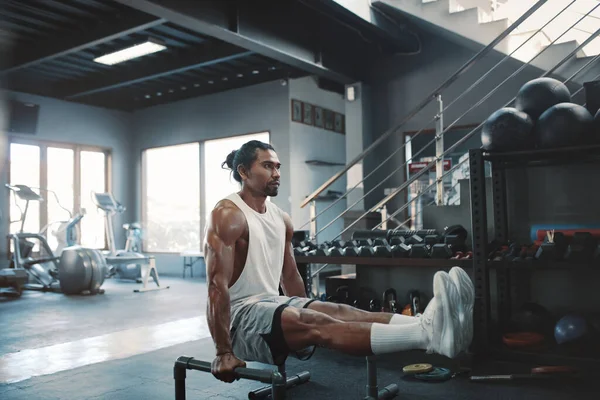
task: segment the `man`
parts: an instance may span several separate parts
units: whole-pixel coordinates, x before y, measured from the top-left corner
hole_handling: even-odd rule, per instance
[[[421,349],[453,357],[468,347],[472,337],[473,284],[467,274],[460,268],[453,268],[449,274],[441,271],[435,274],[433,289],[434,296],[422,316],[414,317],[388,313],[368,312],[353,307],[308,299],[295,262],[291,243],[293,227],[289,216],[266,198],[278,195],[281,164],[272,146],[258,141],[250,141],[229,155],[223,164],[232,170],[234,179],[241,184],[241,190],[220,201],[211,213],[206,231],[205,254],[207,269],[208,293],[207,319],[216,349],[216,357],[212,363],[212,374],[222,381],[233,382],[235,367],[245,367],[245,360],[281,365],[289,355],[314,346],[332,348],[348,354],[362,356],[416,349]],[[285,296],[278,295],[280,284]]]

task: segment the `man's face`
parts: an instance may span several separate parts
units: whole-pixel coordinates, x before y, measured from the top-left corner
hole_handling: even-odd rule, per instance
[[[280,170],[281,164],[276,153],[272,150],[267,150],[257,149],[257,158],[253,163],[249,172],[243,175],[244,185],[256,193],[262,194],[268,197],[272,197],[277,196],[280,182]]]

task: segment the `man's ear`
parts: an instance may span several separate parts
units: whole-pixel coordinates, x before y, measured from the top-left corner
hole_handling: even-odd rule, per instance
[[[237,170],[240,175],[242,179],[243,180],[248,178],[248,172],[244,166],[240,164],[237,169]]]

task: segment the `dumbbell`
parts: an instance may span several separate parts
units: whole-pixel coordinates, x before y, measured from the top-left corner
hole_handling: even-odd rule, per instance
[[[424,243],[430,246],[432,246],[435,244],[440,243],[440,237],[437,235],[426,235],[424,238]]]
[[[389,243],[392,246],[402,244],[404,244],[406,240],[404,237],[400,236],[398,236],[390,238]]]
[[[388,236],[388,232],[389,231],[385,230],[375,229],[377,230],[357,230],[352,233],[352,240],[368,239],[377,238],[387,238]]]
[[[391,246],[392,256],[392,257],[397,258],[405,258],[409,257],[411,248],[412,247],[403,243],[402,243],[400,244]]]
[[[409,245],[425,244],[424,243],[424,238],[416,234],[413,235],[406,239],[405,243]]]
[[[329,256],[334,257],[340,257],[345,255],[345,252],[343,248],[332,246],[329,250]]]
[[[329,256],[330,254],[330,252],[328,248],[320,247],[314,250],[310,250],[307,254],[309,256]]]
[[[342,240],[335,240],[333,241],[332,241],[330,246],[333,247],[340,248],[344,248],[345,246],[345,242]]]
[[[343,249],[344,253],[344,256],[349,257],[358,257],[359,255],[359,248],[357,247],[345,247],[347,248]]]
[[[411,247],[409,256],[412,258],[429,258],[431,255],[431,248],[429,245],[422,243],[418,244],[413,244]]]
[[[391,247],[387,241],[386,239],[375,239],[374,242],[374,255],[377,257],[391,257],[392,255],[392,251]]]
[[[294,255],[297,256],[306,256],[306,254],[301,247],[294,247]]]
[[[375,251],[373,246],[371,245],[363,245],[361,246],[360,246],[358,251],[359,251],[358,255],[361,257],[374,257],[375,255]]]
[[[565,255],[568,246],[566,238],[563,232],[556,232],[553,234],[547,235],[544,239],[544,241],[536,251],[535,258],[539,260],[561,260]]]
[[[449,244],[441,243],[435,243],[431,248],[430,257],[434,259],[450,259],[454,254],[452,248]]]

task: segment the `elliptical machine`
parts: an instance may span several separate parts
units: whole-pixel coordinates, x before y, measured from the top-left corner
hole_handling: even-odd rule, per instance
[[[127,239],[126,248],[121,250],[116,248],[116,244],[112,218],[114,215],[123,213],[127,208],[115,200],[111,193],[99,193],[93,192],[92,194],[95,205],[104,212],[105,225],[105,229],[109,250],[103,254],[110,260],[109,277],[117,274],[120,279],[130,280],[134,280],[138,283],[142,283],[142,266],[146,257],[140,252],[141,248],[141,227],[139,224],[124,224],[123,226],[127,231]],[[116,264],[113,260],[120,257],[127,258],[139,258],[141,263],[120,263]],[[139,237],[140,241],[138,242],[137,237]]]
[[[10,222],[21,222],[19,232],[7,235],[13,247],[11,257],[11,269],[25,271],[31,283],[24,284],[21,289],[61,292],[65,294],[74,294],[87,293],[94,294],[105,292],[100,288],[103,283],[107,268],[106,263],[99,251],[74,245],[62,249],[60,256],[56,255],[49,245],[45,236],[40,233],[30,233],[24,232],[24,226],[30,201],[44,202],[44,198],[25,185],[14,185],[6,184],[7,188],[11,190],[17,203],[17,197],[25,201],[25,210],[21,212],[20,220]],[[67,221],[67,225],[76,224],[84,216],[80,214]],[[35,241],[39,242],[40,248],[36,258],[34,256]]]

